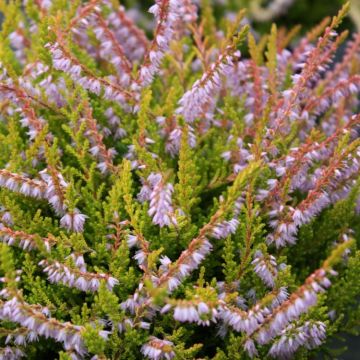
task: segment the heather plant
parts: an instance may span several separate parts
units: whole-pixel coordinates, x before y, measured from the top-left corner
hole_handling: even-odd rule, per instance
[[[243,21],[244,11],[216,28],[212,8],[204,1],[200,10],[191,0],[157,0],[149,10],[155,21],[151,39],[131,18],[128,11],[116,1],[0,1],[0,11],[5,15],[0,35],[0,111],[0,274],[1,359],[184,359],[309,359],[319,352],[331,359],[332,354],[327,342],[340,333],[356,331],[360,320],[360,254],[356,247],[360,240],[360,156],[359,73],[360,35],[337,31],[350,6],[345,5],[333,19],[326,19],[301,39],[296,39],[297,27],[286,33],[273,25],[269,36],[257,38]],[[337,47],[347,41],[343,59],[333,65]]]

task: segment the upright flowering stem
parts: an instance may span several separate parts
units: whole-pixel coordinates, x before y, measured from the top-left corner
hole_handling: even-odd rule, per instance
[[[295,209],[285,208],[278,222],[274,222],[275,230],[268,238],[269,243],[274,241],[277,246],[284,246],[287,242],[294,243],[296,240],[295,236],[297,232],[297,227],[308,222],[325,207],[331,203],[330,192],[336,189],[339,181],[343,176],[348,177],[346,170],[349,166],[353,166],[353,171],[357,174],[360,153],[359,148],[359,142],[355,142],[346,149],[332,156],[328,166],[321,172],[321,175],[317,178],[313,187],[308,193],[306,198],[297,205]],[[355,154],[350,155],[355,149]]]
[[[98,129],[96,121],[93,117],[91,108],[89,104],[85,104],[85,108],[83,121],[85,121],[87,125],[87,130],[86,134],[89,138],[92,146],[90,149],[91,154],[99,159],[98,168],[102,173],[111,172],[113,173],[116,172],[116,168],[113,163],[113,158],[116,154],[115,149],[107,149],[104,144],[103,140],[103,136]]]
[[[78,10],[77,16],[71,19],[71,20],[68,26],[67,31],[73,30],[78,24],[80,22],[87,23],[87,22],[86,18],[90,15],[91,15],[95,12],[100,12],[101,10],[99,6],[101,2],[100,0],[92,0],[87,4],[86,4]]]
[[[127,86],[131,83],[133,79],[132,74],[132,65],[126,57],[125,52],[122,46],[108,26],[104,19],[97,13],[96,20],[98,25],[95,31],[98,39],[101,43],[100,45],[103,49],[104,54],[116,68],[120,78],[120,82],[123,86]]]
[[[42,237],[32,234],[25,233],[24,231],[14,230],[0,223],[0,237],[3,242],[9,245],[13,245],[16,243],[20,247],[25,250],[31,250],[38,247],[37,241],[40,241],[42,243],[46,250],[50,252],[51,247],[56,243],[55,237]]]
[[[329,72],[327,72],[325,78],[320,82],[319,86],[326,88],[334,82],[339,78],[342,78],[348,74],[351,73],[352,67],[360,55],[360,34],[357,33],[352,36],[354,36],[353,40],[349,42],[347,46],[345,55],[341,61],[341,62],[336,63],[333,70]]]
[[[124,7],[121,5],[117,8],[113,9],[107,17],[108,22],[110,27],[114,33],[117,39],[122,45],[124,49],[126,55],[131,61],[140,60],[144,55],[146,53],[149,46],[149,42],[143,30],[136,25],[127,14]]]
[[[327,63],[331,58],[331,56],[336,49],[336,48],[331,41],[333,37],[338,36],[334,29],[338,26],[340,20],[343,15],[340,11],[338,17],[334,17],[331,26],[327,27],[323,36],[318,40],[317,45],[314,49],[310,51],[309,57],[306,61],[300,74],[293,77],[294,86],[291,90],[286,91],[283,104],[276,109],[276,115],[273,127],[275,131],[282,130],[285,123],[286,118],[297,116],[293,111],[298,99],[301,95],[309,81],[320,72],[324,70],[323,65]],[[327,46],[331,47],[325,55],[322,53]]]
[[[79,270],[75,268],[71,268],[67,266],[56,261],[50,262],[47,260],[43,260],[38,264],[44,268],[44,272],[48,274],[48,278],[50,282],[55,283],[62,283],[67,286],[76,288],[83,291],[90,291],[94,292],[98,290],[100,285],[100,282],[103,281],[106,283],[109,290],[112,290],[114,286],[118,284],[118,280],[106,274],[97,274]]]
[[[0,187],[5,187],[12,191],[19,192],[27,196],[31,196],[37,198],[44,198],[46,193],[47,185],[45,181],[35,179],[31,179],[25,176],[19,174],[13,173],[5,169],[0,169]]]
[[[172,201],[171,197],[173,190],[172,184],[168,183],[165,184],[163,178],[161,174],[149,174],[148,180],[152,186],[152,189],[149,198],[150,202],[150,206],[148,214],[153,217],[153,222],[161,227],[168,226],[172,224],[176,225],[176,220],[173,214],[174,210],[172,206]]]
[[[179,15],[178,10],[183,0],[157,0],[155,4],[148,11],[154,14],[157,24],[154,33],[154,38],[145,55],[143,63],[139,69],[138,84],[142,87],[148,85],[152,82],[154,76],[158,73],[162,59],[168,50],[175,31],[174,26],[175,25]]]
[[[0,302],[0,317],[4,320],[12,321],[18,323],[41,336],[48,338],[52,338],[57,341],[63,343],[65,349],[74,349],[81,356],[85,355],[85,350],[81,334],[83,327],[67,323],[63,323],[53,318],[47,316],[48,312],[46,309],[41,309],[37,306],[31,305],[15,297],[14,297],[9,300]]]
[[[116,84],[105,78],[97,76],[90,70],[82,64],[73,56],[71,54],[67,48],[64,36],[61,31],[55,30],[57,42],[47,45],[52,56],[53,60],[53,66],[58,70],[66,72],[73,80],[86,89],[97,95],[102,95],[105,99],[117,101],[123,106],[125,106],[127,101],[133,97],[131,92],[125,90]]]
[[[192,88],[185,93],[179,101],[179,106],[176,111],[176,112],[184,117],[187,122],[191,122],[203,115],[206,107],[215,102],[216,95],[221,87],[221,76],[229,73],[233,65],[240,58],[240,53],[236,48],[235,44],[227,46],[225,50],[218,56],[218,58],[203,75],[201,79],[196,81],[192,86]]]

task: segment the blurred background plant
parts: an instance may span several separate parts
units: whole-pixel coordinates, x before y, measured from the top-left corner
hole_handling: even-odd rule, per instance
[[[235,15],[239,9],[246,7],[248,19],[255,29],[262,33],[269,30],[273,20],[279,25],[287,28],[292,27],[297,24],[301,24],[302,28],[302,32],[305,32],[321,21],[326,16],[334,15],[337,11],[345,2],[344,0],[266,0],[197,0],[193,1],[200,6],[206,4],[212,5],[217,20],[220,21],[225,17],[231,17]],[[343,27],[349,29],[356,30],[360,30],[360,0],[351,0],[351,7],[348,19],[343,23]],[[152,0],[127,0],[121,2],[128,8],[146,10],[152,5]],[[139,18],[140,14],[134,11],[133,15]],[[146,20],[142,19],[146,26]],[[141,14],[145,14],[142,10]]]

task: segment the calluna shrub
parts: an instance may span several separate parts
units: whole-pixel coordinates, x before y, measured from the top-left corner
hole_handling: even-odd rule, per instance
[[[1,79],[0,184],[1,359],[146,359],[301,359],[312,358],[316,352],[331,353],[324,341],[338,333],[355,330],[359,323],[360,257],[355,244],[360,241],[360,157],[359,74],[360,34],[348,41],[343,59],[332,66],[335,53],[348,34],[336,30],[348,10],[348,4],[332,19],[326,19],[293,47],[296,29],[286,33],[273,26],[269,36],[257,40],[242,22],[244,11],[217,30],[209,5],[199,9],[189,0],[159,0],[149,9],[155,19],[152,40],[131,19],[126,10],[115,1],[42,1],[1,1],[0,9],[4,16],[0,38]]]

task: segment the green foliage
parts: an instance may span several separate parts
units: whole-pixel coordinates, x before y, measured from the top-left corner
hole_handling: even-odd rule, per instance
[[[199,201],[198,195],[199,193],[199,182],[201,177],[198,173],[197,163],[194,152],[189,145],[189,135],[186,127],[185,130],[182,134],[178,165],[179,167],[177,176],[178,178],[178,182],[175,187],[176,193],[176,197],[180,207],[184,212],[186,217],[191,221],[191,210]]]

